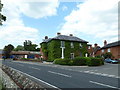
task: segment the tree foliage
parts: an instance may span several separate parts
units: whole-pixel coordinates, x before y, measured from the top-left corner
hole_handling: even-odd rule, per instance
[[[25,40],[24,45],[24,50],[27,51],[36,51],[39,50],[35,48],[39,45],[33,44],[32,43],[30,40]]]
[[[2,22],[5,21],[6,21],[6,17],[3,15],[1,13],[3,7],[3,3],[2,5],[1,0],[0,1],[0,25],[2,25]]]
[[[6,58],[10,58],[10,54],[11,52],[14,48],[14,46],[10,44],[6,46],[5,46],[3,50],[4,54],[4,55]]]
[[[112,58],[113,56],[111,52],[108,52],[102,55],[104,58]]]
[[[25,48],[21,45],[19,45],[13,50],[16,51],[23,51],[24,49]]]

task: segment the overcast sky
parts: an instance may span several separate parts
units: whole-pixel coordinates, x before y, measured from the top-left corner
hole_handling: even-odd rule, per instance
[[[118,40],[118,1],[120,0],[76,0],[78,1],[72,0],[68,2],[64,0],[59,0],[61,1],[56,0],[52,0],[48,2],[48,0],[1,0],[4,5],[2,12],[7,18],[7,21],[3,23],[3,26],[0,26],[0,49],[2,49],[5,45],[12,44],[15,46],[19,45],[23,45],[24,40],[30,40],[34,43],[39,44],[44,38],[44,36],[52,37],[56,36],[56,33],[59,32],[64,35],[67,35],[72,33],[73,35],[78,37],[89,42],[91,44],[97,43],[101,46],[103,46],[103,41],[106,40],[110,43]]]

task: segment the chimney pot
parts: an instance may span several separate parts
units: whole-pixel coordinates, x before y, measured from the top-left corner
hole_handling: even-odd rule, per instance
[[[48,39],[48,36],[45,36],[45,39]]]
[[[104,46],[106,46],[107,45],[107,41],[105,39],[104,41]]]
[[[94,47],[97,47],[98,44],[96,43],[95,42]]]
[[[71,36],[73,36],[73,34],[68,35]]]
[[[57,35],[61,35],[60,31],[59,33],[58,31]]]

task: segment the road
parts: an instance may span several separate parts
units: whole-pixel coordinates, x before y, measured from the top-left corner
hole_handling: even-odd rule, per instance
[[[102,88],[100,89],[107,88],[105,89],[109,88],[109,90],[117,89],[118,87],[118,82],[120,78],[118,77],[108,77],[104,74],[105,75],[94,74],[89,71],[76,71],[76,68],[75,71],[73,67],[73,69],[66,67],[68,68],[61,68],[60,66],[58,67],[54,65],[40,64],[37,63],[37,64],[17,62],[6,60],[7,61],[3,61],[2,64],[6,65],[19,71],[23,73],[34,80],[35,81],[41,84],[45,85],[49,87],[56,88],[74,88],[72,89],[77,88]],[[83,70],[85,69],[82,66]],[[87,68],[86,66],[85,68]]]

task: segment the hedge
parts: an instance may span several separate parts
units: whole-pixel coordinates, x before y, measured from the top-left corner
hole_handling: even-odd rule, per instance
[[[73,60],[73,65],[81,66],[82,65],[86,65],[86,60],[90,58],[87,57],[75,57]]]
[[[73,63],[73,61],[69,59],[65,59],[57,58],[59,59],[55,59],[53,63],[55,64],[66,65],[72,65]]]
[[[99,66],[104,64],[104,62],[102,58],[90,57],[91,58],[87,60],[86,63],[88,66]]]
[[[85,65],[90,66],[99,66],[104,64],[104,62],[102,58],[90,57],[75,57],[75,58],[71,60],[72,59],[66,59],[68,58],[64,59],[59,58],[54,60],[54,64],[66,65],[70,65],[81,66]]]

